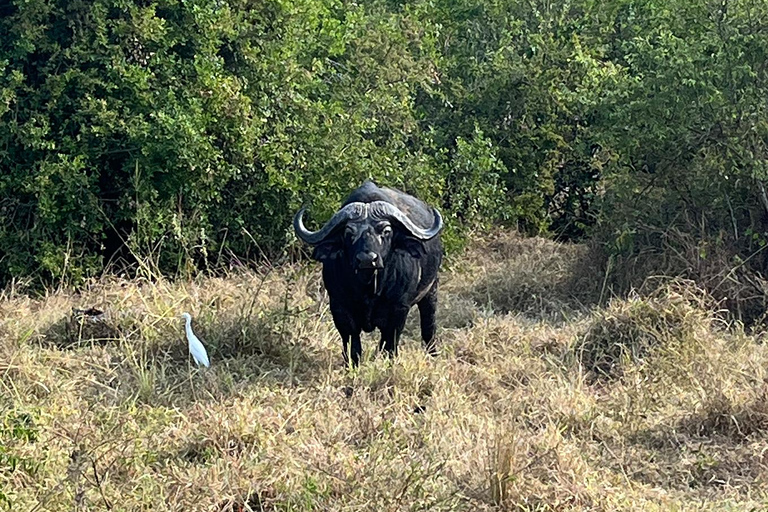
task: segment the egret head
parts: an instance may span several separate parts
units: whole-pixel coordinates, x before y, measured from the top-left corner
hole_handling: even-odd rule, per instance
[[[182,317],[185,321],[190,322],[191,320],[191,316],[189,313],[185,312],[180,315],[181,319]]]

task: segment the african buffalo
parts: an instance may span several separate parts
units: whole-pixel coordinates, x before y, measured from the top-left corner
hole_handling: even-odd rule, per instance
[[[302,220],[305,209],[298,210],[294,218],[294,229],[299,238],[314,247],[312,258],[323,263],[323,280],[330,299],[330,306],[335,325],[342,338],[344,360],[348,363],[348,345],[351,339],[351,361],[354,366],[358,365],[362,350],[360,331],[371,332],[377,327],[381,333],[380,348],[394,356],[410,308],[417,303],[420,312],[421,334],[427,351],[434,355],[435,315],[437,303],[438,273],[444,251],[439,235],[443,227],[443,219],[438,211],[412,196],[395,189],[379,187],[371,181],[366,181],[350,194],[342,206],[321,229],[312,232],[305,227]]]

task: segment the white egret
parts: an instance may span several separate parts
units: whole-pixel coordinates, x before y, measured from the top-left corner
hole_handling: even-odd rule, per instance
[[[188,340],[189,350],[198,366],[202,365],[206,367],[210,366],[209,359],[205,348],[201,342],[194,333],[191,326],[191,315],[185,312],[180,316],[186,320],[185,328],[187,340]]]

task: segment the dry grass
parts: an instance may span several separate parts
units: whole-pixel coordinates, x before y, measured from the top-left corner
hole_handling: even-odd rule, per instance
[[[648,295],[640,295],[634,291],[626,298],[612,300],[607,307],[595,312],[587,330],[576,347],[581,362],[592,378],[610,378],[623,375],[624,365],[638,365],[658,347],[676,345],[683,346],[695,344],[697,339],[704,338],[712,331],[717,313],[713,300],[692,282],[676,279],[664,281]]]
[[[340,349],[316,266],[295,266],[181,283],[106,280],[79,294],[56,292],[38,300],[8,292],[0,301],[0,510],[170,510],[174,511],[313,510],[537,510],[762,510],[768,507],[768,348],[732,326],[724,325],[701,292],[683,283],[663,284],[652,293],[597,306],[601,276],[592,274],[580,248],[508,235],[484,242],[444,270],[440,317],[441,355],[431,359],[421,348],[414,318],[409,322],[402,353],[392,362],[374,355],[372,338],[365,338],[366,362],[355,372],[342,367]],[[195,328],[209,349],[212,368],[199,370],[189,363],[179,313],[192,312]],[[96,306],[106,312],[98,322],[72,321],[72,309]]]

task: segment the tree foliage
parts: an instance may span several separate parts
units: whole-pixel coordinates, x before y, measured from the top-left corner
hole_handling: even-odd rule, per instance
[[[291,242],[290,217],[300,205],[310,203],[315,220],[326,218],[351,188],[367,178],[417,194],[444,210],[452,248],[474,227],[497,222],[575,239],[595,232],[616,254],[630,254],[647,244],[659,246],[664,229],[701,230],[749,255],[768,240],[768,195],[765,190],[768,135],[768,6],[749,0],[571,0],[515,2],[508,0],[367,0],[357,3],[334,0],[15,0],[0,7],[0,281],[28,274],[43,282],[67,278],[75,282],[100,271],[113,257],[153,253],[164,270],[220,264],[222,259],[274,255]]]

